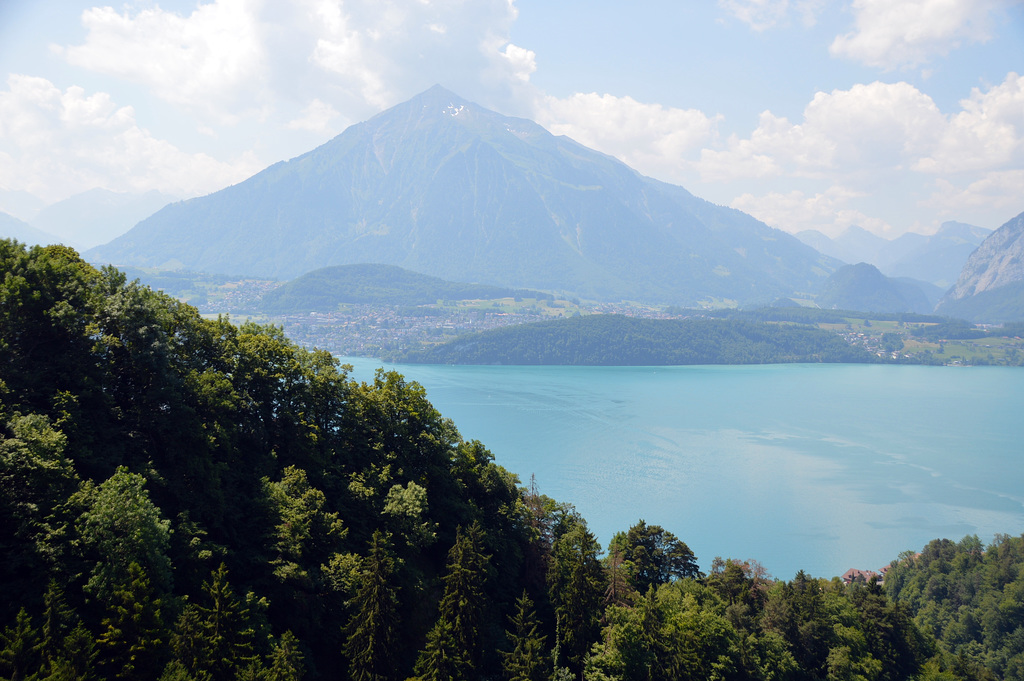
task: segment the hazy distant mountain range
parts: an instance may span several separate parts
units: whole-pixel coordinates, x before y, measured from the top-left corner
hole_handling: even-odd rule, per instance
[[[736,210],[713,205],[678,187],[646,178],[612,158],[550,133],[531,121],[502,116],[437,87],[349,129],[322,146],[290,161],[275,164],[248,180],[208,196],[169,205],[111,243],[87,252],[89,260],[124,265],[186,268],[199,271],[246,274],[288,279],[328,265],[384,262],[448,280],[564,292],[595,299],[631,299],[690,304],[713,298],[746,302],[815,291],[839,264],[791,236]]]
[[[893,313],[909,312],[925,314],[931,312],[943,291],[929,284],[911,279],[886,277],[873,265],[864,262],[842,267],[829,277],[815,301],[820,308]]]
[[[0,238],[11,238],[28,245],[44,245],[58,242],[59,238],[54,235],[44,232],[21,220],[6,213],[0,212]]]
[[[908,277],[924,281],[946,289],[956,281],[961,269],[971,254],[993,230],[958,222],[949,221],[942,224],[939,230],[930,236],[908,232],[893,240],[886,239],[857,226],[851,226],[834,239],[814,230],[801,231],[796,236],[822,253],[851,264],[864,262],[874,265],[883,273],[891,277]]]
[[[0,212],[5,213],[29,224],[46,205],[44,200],[30,193],[20,190],[10,190],[0,187]]]
[[[129,230],[136,224],[177,198],[155,191],[140,193],[122,193],[96,188],[42,208],[35,213],[30,223],[5,214],[0,220],[0,237],[10,237],[31,245],[40,244],[62,243],[83,250],[105,243]]]
[[[86,249],[105,243],[125,233],[140,221],[154,213],[177,198],[157,191],[150,191],[142,194],[113,192],[104,189],[96,188],[48,206],[40,211],[31,224],[35,227],[59,237],[63,242],[81,249]]]

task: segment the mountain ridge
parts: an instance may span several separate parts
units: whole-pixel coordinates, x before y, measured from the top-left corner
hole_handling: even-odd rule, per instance
[[[946,221],[932,236],[909,232],[890,240],[855,225],[849,227],[834,239],[816,230],[805,230],[796,234],[797,238],[827,255],[849,264],[864,262],[874,265],[885,275],[891,277],[911,277],[946,289],[954,283],[968,257],[992,231],[982,227],[954,221]]]
[[[248,180],[205,197],[169,205],[111,243],[86,253],[91,260],[138,266],[168,266],[213,272],[229,271],[288,279],[325,266],[371,262],[389,264],[455,281],[485,280],[500,286],[567,292],[594,299],[642,299],[678,303],[711,299],[750,300],[815,289],[838,264],[786,234],[733,209],[715,206],[678,187],[646,178],[619,161],[549,132],[534,122],[495,113],[437,87],[351,127],[325,144],[293,159],[274,164]]]
[[[913,283],[887,277],[874,265],[864,262],[842,267],[829,277],[816,301],[821,308],[860,310],[871,312],[902,312],[927,313],[932,311],[934,305],[928,299],[924,291]]]
[[[1024,318],[1024,212],[1008,221],[987,237],[967,260],[956,282],[939,303],[937,311],[946,314],[955,314],[974,321],[995,322],[1017,321]]]

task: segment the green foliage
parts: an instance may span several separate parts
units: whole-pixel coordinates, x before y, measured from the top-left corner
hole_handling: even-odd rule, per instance
[[[322,587],[321,566],[336,555],[347,532],[337,512],[325,512],[326,500],[324,493],[310,485],[305,470],[289,466],[284,469],[281,482],[272,483],[264,478],[264,486],[271,509],[278,519],[272,538],[275,557],[271,560],[276,578],[290,584],[290,588],[317,593]]]
[[[104,599],[107,603],[107,613],[101,622],[101,632],[97,640],[97,645],[101,668],[106,678],[130,679],[143,678],[152,678],[160,667],[159,658],[163,648],[161,639],[164,629],[162,619],[162,601],[153,595],[145,570],[133,561],[128,567],[128,581],[115,587],[113,593]]]
[[[359,579],[358,591],[348,605],[352,614],[346,627],[345,654],[349,662],[349,676],[355,681],[385,681],[394,678],[394,648],[396,637],[398,600],[397,589],[393,583],[394,562],[388,551],[384,537],[380,531],[376,531],[371,540],[369,553],[364,560]]]
[[[265,294],[261,304],[263,311],[280,314],[291,314],[313,311],[330,312],[345,304],[391,305],[412,306],[433,304],[441,300],[467,300],[523,297],[552,299],[549,294],[483,285],[454,282],[409,271],[392,265],[372,264],[355,264],[321,268],[305,274]]]
[[[64,456],[66,437],[52,426],[46,416],[35,414],[23,415],[15,414],[0,431],[0,552],[5,557],[0,564],[0,579],[10,590],[23,593],[37,590],[40,586],[40,576],[36,566],[46,558],[45,538],[48,532],[47,521],[56,510],[78,486],[78,478],[71,461]],[[0,606],[0,614],[7,616],[15,614],[5,606]]]
[[[170,533],[168,521],[160,517],[160,511],[151,501],[145,487],[145,479],[121,466],[113,476],[96,487],[86,486],[76,495],[85,508],[75,525],[84,551],[94,565],[85,588],[90,595],[102,601],[108,601],[118,589],[132,582],[135,578],[132,573],[133,567],[142,569],[158,591],[166,591],[172,586],[171,563],[167,553]]]
[[[595,538],[582,521],[578,521],[554,540],[548,574],[549,593],[556,620],[556,643],[559,653],[554,663],[556,667],[565,666],[578,675],[582,669],[586,654],[598,635],[600,610],[605,590],[604,576],[599,558],[600,547]]]
[[[643,595],[651,587],[666,583],[674,579],[699,577],[700,573],[694,554],[685,543],[679,540],[676,536],[657,525],[649,526],[642,519],[630,529],[618,543],[625,566],[632,579],[633,587]]]
[[[546,637],[539,633],[540,625],[534,610],[534,604],[525,590],[516,602],[516,612],[508,618],[512,628],[506,632],[511,650],[501,652],[504,677],[508,681],[544,681],[550,677],[550,661],[545,646]]]
[[[228,579],[228,568],[222,563],[203,585],[204,597],[200,603],[186,605],[178,619],[170,641],[173,658],[164,672],[173,676],[185,674],[196,679],[211,679],[230,678],[258,661],[256,621],[264,604],[249,594],[244,601],[238,598]]]
[[[269,668],[264,676],[267,681],[300,681],[305,674],[304,655],[300,648],[298,640],[290,631],[286,631],[279,640],[275,642],[269,657]]]
[[[911,332],[914,337],[932,341],[960,339],[958,340],[982,338],[988,335],[984,330],[975,327],[966,321],[954,319],[945,319],[940,323],[915,327]]]
[[[411,351],[402,357],[403,361],[428,363],[534,365],[645,365],[746,364],[795,362],[871,362],[871,356],[863,349],[851,347],[836,334],[807,327],[736,320],[701,319],[677,320],[654,320],[611,315],[591,315],[501,328],[464,336],[432,348]]]
[[[115,269],[95,270],[66,248],[29,249],[0,240],[0,594],[0,676],[19,679],[127,678],[202,681],[218,679],[296,679],[343,669],[354,679],[402,679],[415,670],[424,678],[610,678],[904,679],[1021,679],[1022,539],[1002,537],[986,550],[976,538],[930,544],[919,559],[903,556],[885,581],[892,601],[871,585],[850,587],[800,574],[790,583],[772,582],[754,563],[716,560],[703,580],[690,550],[672,534],[643,522],[616,537],[604,562],[595,538],[572,506],[523,488],[480,442],[468,441],[430,404],[423,387],[383,370],[369,383],[355,383],[329,354],[299,349],[277,327],[203,319],[191,308],[126,280]],[[749,357],[772,357],[789,331],[749,325]],[[726,348],[732,322],[684,329]],[[626,329],[630,323],[608,316],[588,323]]]
[[[14,622],[0,632],[0,669],[7,679],[14,681],[34,679],[42,664],[41,647],[38,630],[32,625],[31,617],[23,607],[18,612]]]
[[[460,647],[454,634],[452,623],[444,619],[439,619],[427,634],[426,645],[416,664],[416,672],[420,681],[465,681],[472,669],[467,652]]]
[[[885,590],[896,602],[907,607],[920,628],[932,631],[945,653],[965,660],[965,666],[984,667],[1000,679],[1024,679],[1024,595],[1024,537],[998,535],[990,546],[984,547],[977,536],[969,536],[957,543],[947,539],[931,541],[920,554],[908,552],[892,563],[886,577]]]
[[[482,653],[480,646],[482,622],[487,603],[486,586],[489,556],[483,554],[483,530],[477,522],[464,531],[461,527],[457,532],[455,543],[448,554],[447,569],[443,579],[444,591],[439,606],[439,619],[452,623],[452,634],[461,650],[465,652],[470,668],[478,666]]]

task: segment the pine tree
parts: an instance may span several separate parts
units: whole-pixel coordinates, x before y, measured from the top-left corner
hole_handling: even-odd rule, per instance
[[[205,624],[198,607],[188,603],[180,614],[170,639],[170,645],[175,658],[165,671],[165,676],[170,675],[175,678],[183,674],[198,681],[205,681],[210,677],[207,668],[210,658],[209,642],[206,637]]]
[[[482,553],[483,531],[475,521],[465,532],[458,530],[456,541],[449,553],[446,575],[443,579],[445,588],[439,607],[439,618],[452,624],[452,634],[472,665],[478,665],[481,652],[480,632],[486,600],[486,594],[484,588],[489,557]]]
[[[459,645],[453,632],[453,625],[443,618],[438,620],[428,634],[425,648],[416,663],[416,673],[421,681],[468,681],[471,677],[472,667],[466,656],[466,651]]]
[[[23,607],[17,614],[14,624],[0,632],[0,671],[4,674],[3,678],[12,681],[18,681],[34,679],[41,665],[41,644],[38,632],[32,625],[31,618]]]
[[[71,631],[75,617],[74,612],[67,604],[63,593],[56,581],[51,579],[44,597],[44,606],[42,632],[42,648],[43,656],[47,663],[53,663],[57,658],[62,657],[64,638]]]
[[[516,613],[508,618],[513,628],[505,633],[512,647],[511,651],[501,653],[505,678],[509,681],[544,681],[550,677],[550,662],[545,651],[546,636],[538,634],[539,625],[534,610],[534,605],[525,590],[516,602]]]
[[[267,681],[300,681],[304,675],[305,668],[303,661],[304,657],[302,652],[299,648],[299,641],[290,631],[286,631],[274,645],[270,657],[270,667],[267,671],[266,676]]]
[[[96,648],[96,641],[80,619],[76,625],[64,639],[63,644],[63,652],[64,658],[59,661],[73,673],[73,678],[77,681],[87,681],[93,678],[93,670],[98,652]]]
[[[208,652],[205,667],[215,679],[228,678],[254,659],[253,644],[255,633],[249,622],[250,611],[236,596],[228,580],[228,569],[222,562],[216,571],[212,572],[210,581],[203,584],[208,606],[197,607]]]
[[[555,609],[557,633],[556,644],[565,663],[575,676],[581,677],[584,659],[592,643],[596,641],[599,634],[599,618],[605,589],[604,578],[598,556],[600,549],[594,536],[580,521],[560,536],[554,544],[548,578],[550,596]]]
[[[349,602],[352,615],[345,629],[346,638],[344,651],[349,660],[349,672],[353,681],[385,681],[394,678],[393,663],[393,650],[395,627],[397,623],[397,590],[391,583],[394,566],[393,560],[388,553],[384,536],[378,529],[372,536],[369,554],[364,559],[358,592]]]
[[[626,536],[622,533],[618,533],[613,539],[609,546],[609,555],[605,560],[606,577],[607,585],[604,598],[604,605],[629,606],[638,595],[630,582],[629,570],[630,564],[626,563],[622,546]]]
[[[480,631],[486,599],[484,587],[489,556],[482,554],[483,532],[477,522],[464,531],[461,527],[457,530],[456,541],[448,553],[447,570],[443,579],[444,591],[439,607],[439,619],[428,636],[427,646],[417,662],[417,673],[425,679],[469,678],[478,667],[481,655]]]
[[[115,589],[102,622],[103,631],[97,639],[100,656],[100,663],[106,671],[105,677],[130,679],[153,677],[159,668],[157,658],[162,648],[160,637],[163,630],[161,614],[161,600],[153,596],[148,576],[138,563],[131,563],[128,570],[129,582]]]
[[[46,678],[53,681],[66,678],[80,681],[91,677],[91,673],[97,653],[95,640],[85,627],[75,611],[67,604],[64,593],[55,580],[51,579],[44,597],[44,603],[41,650],[45,666],[49,667],[49,674]]]

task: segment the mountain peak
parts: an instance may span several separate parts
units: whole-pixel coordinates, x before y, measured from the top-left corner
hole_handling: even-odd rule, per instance
[[[563,291],[595,299],[655,300],[692,304],[706,298],[745,300],[812,290],[835,265],[795,239],[741,213],[712,206],[681,188],[647,179],[615,159],[548,132],[534,122],[493,112],[438,85],[347,130],[318,148],[207,197],[168,206],[113,243],[89,253],[92,258],[128,265],[179,263],[188,269],[290,278],[330,265],[381,263],[455,281],[476,281],[511,287]]]
[[[395,109],[407,107],[411,110],[419,110],[429,116],[441,115],[455,117],[473,105],[462,97],[440,85],[435,85],[415,96],[402,105],[398,105]]]

